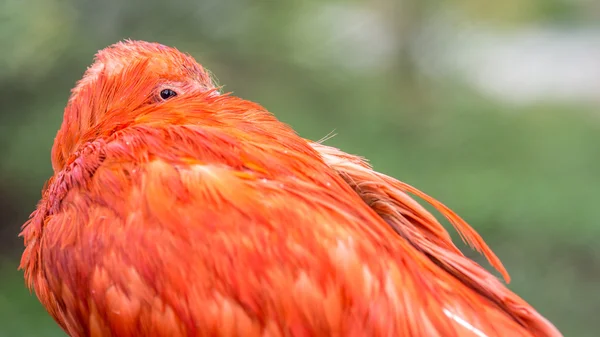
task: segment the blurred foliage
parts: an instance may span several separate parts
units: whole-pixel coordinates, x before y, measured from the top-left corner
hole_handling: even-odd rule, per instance
[[[306,137],[318,140],[333,130],[339,134],[327,143],[370,158],[375,168],[415,185],[449,205],[476,227],[503,260],[513,278],[512,288],[569,336],[594,337],[600,325],[595,315],[600,309],[600,292],[596,290],[600,274],[600,230],[597,203],[600,131],[597,112],[590,106],[562,106],[552,103],[517,108],[485,98],[454,79],[432,79],[421,76],[406,56],[406,48],[422,23],[443,5],[439,1],[292,1],[288,2],[229,0],[199,2],[176,0],[170,2],[144,1],[7,0],[0,3],[0,39],[4,52],[0,54],[0,212],[4,216],[0,230],[5,261],[0,266],[0,336],[63,336],[60,331],[22,283],[22,275],[16,269],[23,242],[16,235],[36,203],[45,180],[51,175],[49,152],[71,87],[91,62],[95,51],[124,38],[157,41],[190,53],[217,75],[219,82],[239,96],[259,102]],[[529,22],[548,21],[580,23],[593,18],[591,1],[529,0],[490,2],[459,0],[444,3],[443,7],[462,11],[466,20],[477,19],[510,27]],[[380,52],[364,32],[370,28],[390,32]],[[343,8],[348,25],[338,28],[326,13]],[[396,53],[391,62],[372,62],[383,53]]]
[[[460,0],[461,6],[471,15],[475,16],[480,20],[485,20],[493,22],[500,25],[509,25],[522,24],[547,21],[560,22],[579,21],[585,8],[581,3],[567,0],[512,0],[492,2],[485,2],[474,0]]]

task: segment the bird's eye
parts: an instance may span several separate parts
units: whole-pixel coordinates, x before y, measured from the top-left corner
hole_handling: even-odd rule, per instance
[[[161,99],[166,100],[173,97],[177,96],[177,93],[171,89],[162,89],[164,90],[160,91],[160,95]]]

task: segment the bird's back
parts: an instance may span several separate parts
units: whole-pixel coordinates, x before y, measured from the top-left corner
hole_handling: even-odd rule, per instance
[[[49,185],[46,195],[23,234],[30,240],[22,265],[42,302],[70,336],[476,336],[560,336],[549,323],[481,267],[466,258],[450,243],[446,231],[426,224],[435,220],[411,199],[403,199],[399,186],[372,171],[357,159],[321,145],[307,142],[271,117],[258,121],[240,120],[237,124],[216,125],[194,123],[188,115],[184,123],[154,124],[151,110],[140,125],[122,130],[106,140],[90,142]]]

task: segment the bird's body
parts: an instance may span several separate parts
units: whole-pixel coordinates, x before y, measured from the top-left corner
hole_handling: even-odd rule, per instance
[[[469,225],[444,206],[407,185],[372,170],[362,159],[302,138],[259,105],[217,91],[206,72],[189,57],[162,45],[140,42],[122,42],[103,51],[74,90],[53,149],[54,175],[45,188],[41,202],[22,232],[27,246],[21,264],[27,281],[54,319],[71,336],[280,336],[562,336],[550,323],[488,272],[461,254],[439,222],[405,192],[420,194],[437,207],[464,235],[465,239],[489,258],[490,262],[505,274],[502,264]]]

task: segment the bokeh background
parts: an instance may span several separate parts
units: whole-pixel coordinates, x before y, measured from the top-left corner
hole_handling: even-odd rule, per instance
[[[71,87],[91,62],[95,51],[124,38],[152,40],[189,52],[214,73],[229,92],[261,103],[307,138],[319,139],[335,130],[338,135],[326,143],[369,157],[375,168],[406,181],[443,201],[469,221],[498,253],[515,280],[509,286],[537,308],[568,336],[598,337],[600,304],[600,174],[600,3],[596,0],[515,0],[493,1],[470,0],[274,1],[227,0],[192,1],[150,1],[1,0],[0,11],[0,336],[65,336],[25,287],[17,267],[23,244],[17,232],[37,203],[43,183],[51,174],[49,153]]]

